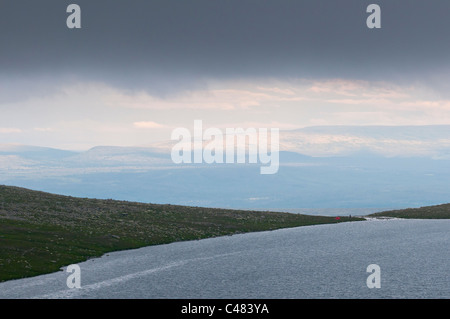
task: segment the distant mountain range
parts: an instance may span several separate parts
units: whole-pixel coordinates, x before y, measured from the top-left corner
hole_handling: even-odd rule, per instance
[[[387,157],[398,156],[423,156],[450,159],[450,125],[430,125],[428,126],[316,126],[280,132],[280,150],[298,153],[313,156],[336,156],[349,155],[361,152],[370,152]],[[164,141],[159,143],[154,143],[144,146],[165,152],[169,151],[174,143],[170,141]]]
[[[260,164],[174,164],[169,156],[173,140],[139,147],[98,146],[86,151],[80,152],[33,146],[15,145],[0,145],[0,184],[11,185],[62,194],[83,197],[108,198],[144,202],[230,208],[268,209],[277,208],[342,208],[373,207],[400,208],[425,206],[449,202],[450,160],[450,126],[386,127],[333,126],[329,127],[313,127],[297,130],[280,132],[280,169],[276,175],[263,175],[259,173]]]

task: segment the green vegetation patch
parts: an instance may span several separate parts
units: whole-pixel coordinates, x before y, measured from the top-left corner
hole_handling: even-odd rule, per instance
[[[369,215],[371,217],[394,217],[398,218],[419,219],[450,219],[450,204],[441,204],[443,205],[427,206],[428,207],[412,208],[380,212]]]
[[[363,220],[363,218],[316,216],[274,212],[234,210],[168,205],[149,204],[123,201],[79,198],[57,195],[14,187],[0,186],[0,281],[33,276],[57,271],[63,266],[84,261],[93,257],[98,257],[108,252],[153,245],[249,232],[263,231],[300,226]]]

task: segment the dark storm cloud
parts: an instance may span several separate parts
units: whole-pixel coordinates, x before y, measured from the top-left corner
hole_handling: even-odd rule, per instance
[[[68,1],[2,0],[0,6],[0,77],[23,77],[42,76],[99,81],[130,88],[146,86],[163,90],[194,85],[193,79],[208,77],[218,78],[241,77],[340,77],[385,80],[391,79],[432,78],[434,73],[449,69],[450,39],[450,0],[421,1],[377,0],[368,1],[356,0],[225,0],[162,0],[158,1],[138,0],[122,1],[78,0]],[[69,30],[66,26],[66,6],[76,2],[82,9],[82,30]],[[378,3],[382,10],[382,29],[370,30],[366,27],[366,7],[371,3]],[[440,84],[439,78],[435,78],[436,83]]]

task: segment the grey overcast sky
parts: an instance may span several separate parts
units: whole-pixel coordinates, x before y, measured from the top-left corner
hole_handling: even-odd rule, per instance
[[[38,0],[0,0],[0,143],[17,143],[72,148],[82,148],[100,144],[138,145],[148,141],[169,139],[172,127],[192,124],[193,119],[202,119],[215,126],[249,124],[294,128],[312,125],[355,124],[379,124],[392,125],[415,124],[450,124],[450,1],[446,0],[194,0],[95,0]],[[66,7],[74,2],[81,7],[81,29],[68,29],[66,25]],[[368,29],[366,25],[366,7],[374,2],[381,7],[381,29]]]

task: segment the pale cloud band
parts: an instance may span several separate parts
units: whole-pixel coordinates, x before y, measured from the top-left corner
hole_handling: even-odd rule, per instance
[[[151,121],[141,121],[137,122],[134,122],[133,124],[136,128],[149,129],[162,128],[166,127],[165,125],[161,124]]]
[[[71,147],[71,145],[137,145],[170,139],[170,130],[176,127],[189,127],[195,119],[200,118],[208,125],[216,127],[275,127],[286,130],[318,125],[435,125],[450,124],[450,100],[445,99],[431,88],[421,85],[400,85],[392,83],[342,79],[327,79],[321,80],[299,79],[281,80],[269,79],[209,81],[197,89],[186,90],[162,97],[153,95],[146,91],[136,91],[126,90],[97,82],[65,84],[56,91],[46,95],[32,96],[24,100],[4,101],[0,104],[2,115],[0,122],[0,133],[5,143],[16,143]]]
[[[0,133],[4,134],[17,133],[21,133],[22,131],[22,130],[18,128],[14,128],[0,127]]]

